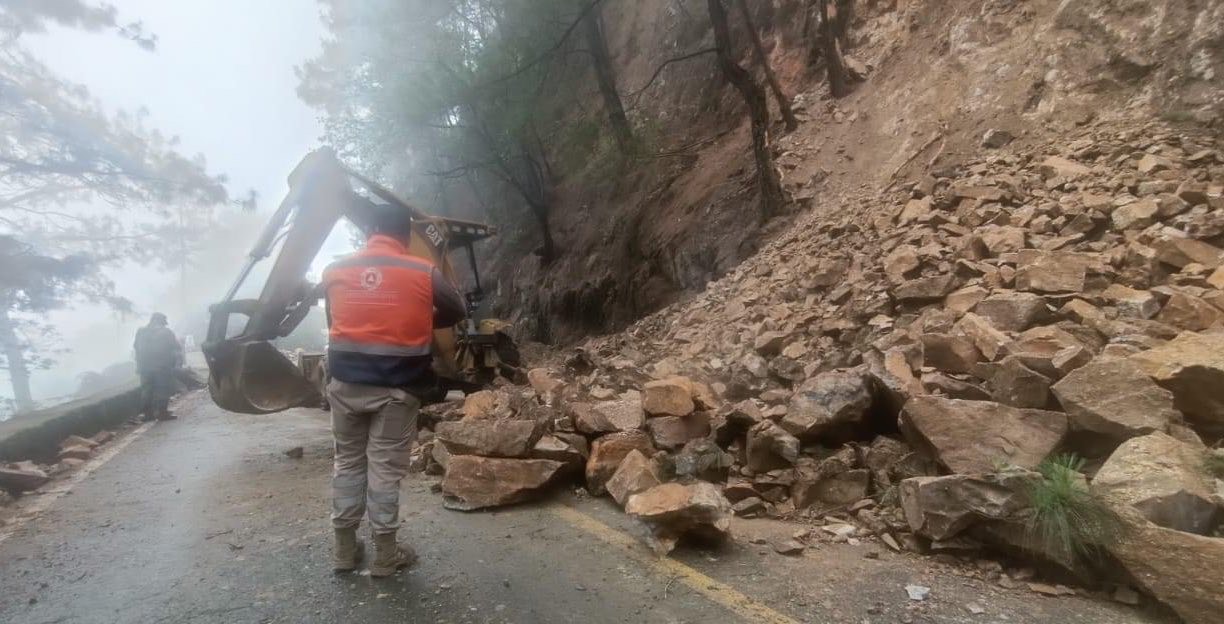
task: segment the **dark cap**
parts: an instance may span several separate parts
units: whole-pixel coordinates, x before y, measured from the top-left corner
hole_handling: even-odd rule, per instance
[[[166,315],[160,312],[156,312],[151,315],[150,320],[150,324],[155,325],[167,325],[168,321]]]
[[[412,218],[410,213],[397,206],[386,204],[378,206],[375,212],[373,222],[373,232],[402,237],[410,236],[412,231]]]

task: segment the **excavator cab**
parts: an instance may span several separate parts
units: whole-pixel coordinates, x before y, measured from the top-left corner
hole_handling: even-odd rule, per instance
[[[466,294],[469,318],[456,327],[435,329],[433,344],[435,370],[442,381],[441,393],[452,388],[472,392],[499,375],[521,377],[519,356],[503,322],[496,319],[472,320],[484,297],[477,268],[474,244],[496,234],[496,228],[484,224],[426,215],[378,184],[345,168],[330,149],[324,148],[307,155],[289,176],[289,191],[255,243],[240,274],[221,302],[210,307],[210,322],[203,350],[209,369],[209,389],[214,402],[225,410],[262,415],[300,406],[319,406],[327,378],[325,358],[309,354],[293,362],[271,342],[287,335],[299,325],[323,294],[304,278],[328,235],[343,217],[365,233],[371,232],[373,215],[390,205],[410,213],[414,223],[408,253],[431,260],[448,280],[459,283],[449,259],[451,251],[464,249],[476,287]],[[271,256],[274,250],[279,250],[258,299],[239,299],[235,297],[258,263]],[[235,317],[246,319],[236,324]]]

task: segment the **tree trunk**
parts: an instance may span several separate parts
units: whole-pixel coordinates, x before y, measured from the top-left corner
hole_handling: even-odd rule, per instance
[[[854,13],[854,0],[836,0],[835,8],[836,10],[836,18],[835,22],[838,40],[842,49],[845,49],[848,44],[848,36]]]
[[[753,21],[747,5],[747,0],[736,0],[739,10],[745,23],[756,58],[763,68],[765,76],[777,102],[787,130],[792,131],[798,127],[798,121],[791,108],[790,100],[785,94],[765,52],[760,36]]]
[[[731,56],[732,47],[725,9],[721,0],[706,0],[714,32],[717,55],[720,67],[725,77],[740,93],[748,108],[751,121],[753,149],[761,195],[761,219],[766,220],[777,214],[781,210],[784,200],[780,179],[774,166],[768,140],[769,114],[765,92],[749,73],[737,64]]]
[[[32,409],[34,405],[29,384],[30,374],[25,362],[24,349],[6,309],[0,309],[0,343],[7,366],[16,405],[19,411]]]
[[[546,205],[538,205],[533,202],[530,207],[540,229],[542,238],[542,245],[540,251],[541,260],[545,263],[551,262],[556,256],[556,248],[549,223],[549,215],[551,211],[550,207]]]
[[[596,8],[584,19],[587,43],[593,59],[593,66],[615,140],[621,153],[628,156],[633,150],[633,135],[618,90],[615,76],[607,46],[598,9]]]
[[[835,98],[842,97],[848,93],[847,86],[846,73],[838,46],[838,38],[833,25],[830,20],[830,16],[828,8],[829,0],[819,0],[820,16],[820,32],[831,94]]]

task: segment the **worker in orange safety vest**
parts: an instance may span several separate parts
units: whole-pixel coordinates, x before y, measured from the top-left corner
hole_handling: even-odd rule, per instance
[[[464,298],[429,260],[407,254],[413,228],[410,215],[387,205],[377,217],[375,227],[363,249],[326,267],[321,286],[325,293],[329,330],[327,398],[331,408],[335,453],[332,489],[335,544],[333,567],[336,571],[352,571],[360,564],[364,547],[355,535],[363,516],[368,515],[376,556],[368,568],[372,577],[388,576],[415,562],[413,549],[397,541],[400,482],[407,472],[411,446],[416,436],[421,399],[437,386],[432,367],[431,345],[434,328],[452,326],[465,317]]]

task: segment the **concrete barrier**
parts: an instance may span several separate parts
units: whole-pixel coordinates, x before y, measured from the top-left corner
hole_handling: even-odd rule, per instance
[[[115,388],[57,406],[18,415],[0,423],[0,462],[31,460],[41,463],[56,463],[60,441],[70,435],[91,436],[102,430],[113,430],[139,413],[141,405],[139,384],[134,380]]]

